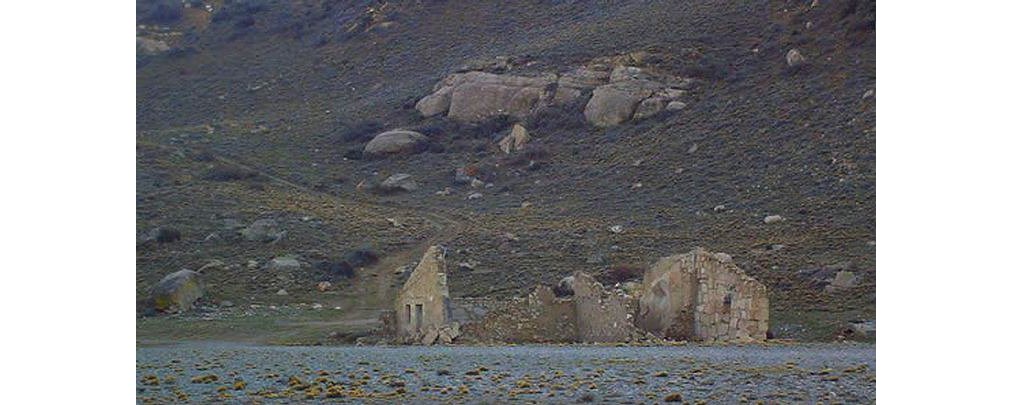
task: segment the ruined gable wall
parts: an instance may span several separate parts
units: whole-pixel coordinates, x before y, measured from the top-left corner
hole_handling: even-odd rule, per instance
[[[672,339],[713,341],[720,340],[764,340],[768,328],[769,306],[767,290],[763,285],[735,266],[730,256],[722,253],[711,253],[697,247],[691,253],[675,255],[660,259],[644,276],[644,290],[639,302],[636,320],[636,325],[645,330]]]
[[[410,335],[426,330],[431,327],[437,327],[447,324],[448,320],[447,313],[448,308],[447,304],[449,297],[447,282],[446,264],[442,247],[432,246],[427,251],[418,265],[412,273],[395,301],[395,310],[399,334]],[[417,304],[422,304],[422,321],[420,326],[415,319],[417,315],[414,308]],[[408,312],[407,305],[410,305],[410,316]]]
[[[694,252],[699,282],[699,295],[697,300],[695,329],[697,338],[704,341],[725,340],[764,340],[768,327],[769,308],[766,287],[734,265],[729,254],[710,254],[701,250]]]

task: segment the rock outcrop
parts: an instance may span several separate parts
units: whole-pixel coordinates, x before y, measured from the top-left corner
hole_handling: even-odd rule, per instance
[[[164,312],[186,311],[192,309],[195,302],[204,295],[204,288],[200,273],[185,269],[167,275],[154,286],[151,292],[151,300],[155,309]]]
[[[371,141],[367,143],[364,149],[364,153],[371,156],[381,156],[399,154],[410,154],[419,152],[424,150],[428,143],[428,138],[424,135],[418,132],[403,130],[392,130],[376,135]]]
[[[673,102],[679,102],[692,82],[686,79],[628,66],[616,66],[609,77],[609,84],[597,87],[584,109],[584,116],[594,126],[613,126],[634,119],[643,119],[663,111]],[[681,105],[675,104],[672,109],[680,109]]]
[[[643,289],[635,324],[642,329],[669,338],[684,340],[713,341],[749,341],[765,339],[769,320],[769,303],[766,287],[735,266],[729,255],[721,253],[712,254],[698,247],[689,253],[671,256],[661,259],[644,274]]]
[[[592,92],[592,96],[584,107],[584,115],[589,122],[597,126],[611,126],[634,119],[642,119],[666,110],[676,110],[686,107],[682,97],[694,82],[689,79],[644,67],[625,66],[624,62],[637,62],[636,58],[608,58],[607,64],[597,61],[559,74],[547,73],[537,76],[506,75],[475,71],[451,74],[434,86],[433,92],[417,102],[415,107],[425,117],[445,114],[452,119],[468,122],[479,122],[495,116],[504,115],[514,118],[523,118],[536,113],[541,107],[565,104],[579,100],[583,92]]]

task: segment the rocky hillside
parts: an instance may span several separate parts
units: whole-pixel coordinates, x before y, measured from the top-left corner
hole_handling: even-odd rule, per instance
[[[635,275],[659,258],[699,247],[731,254],[736,265],[769,287],[773,335],[826,340],[847,332],[848,321],[875,318],[875,3],[866,0],[738,2],[523,1],[494,5],[461,1],[138,1],[137,112],[137,294],[140,301],[166,273],[204,268],[208,304],[281,304],[327,300],[383,307],[404,277],[400,270],[432,243],[447,245],[452,296],[505,296],[528,293],[537,283],[551,284],[578,269],[613,282]],[[366,147],[378,134],[397,128],[423,136],[401,153],[374,153]],[[500,145],[519,123],[530,139],[507,154]]]

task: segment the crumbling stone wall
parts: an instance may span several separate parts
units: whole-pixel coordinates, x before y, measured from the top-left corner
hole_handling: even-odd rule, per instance
[[[573,288],[574,294],[572,299],[575,304],[576,329],[578,340],[582,342],[621,342],[630,340],[633,336],[634,326],[631,319],[633,301],[627,296],[619,292],[606,291],[602,284],[598,283],[594,278],[582,272],[578,272],[574,274]]]
[[[428,330],[436,329],[449,323],[448,308],[449,294],[447,282],[447,269],[444,256],[444,249],[440,246],[432,246],[427,251],[404,285],[395,302],[394,309],[396,316],[398,334],[402,336],[416,336]]]
[[[707,341],[730,340],[764,340],[768,329],[769,305],[766,287],[734,265],[730,256],[723,253],[712,253],[698,248],[689,253],[662,258],[644,274],[644,288],[636,318],[636,325],[645,330],[668,338]]]
[[[574,276],[573,297],[559,298],[548,286],[538,286],[528,297],[508,301],[489,312],[481,321],[463,326],[464,335],[479,340],[523,343],[608,342],[624,342],[633,338],[635,331],[631,315],[634,311],[635,301],[620,292],[607,290],[590,276],[578,271]]]
[[[517,343],[547,343],[574,342],[577,338],[575,322],[575,308],[572,300],[557,298],[550,288],[539,285],[528,297],[512,299],[502,302],[497,308],[491,309],[481,321],[462,326],[464,335],[475,340]]]

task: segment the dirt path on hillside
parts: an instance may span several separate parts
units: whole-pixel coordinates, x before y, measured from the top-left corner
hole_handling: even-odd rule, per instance
[[[350,288],[358,298],[344,303],[348,315],[329,323],[335,326],[349,326],[369,320],[376,321],[376,313],[391,308],[399,286],[393,285],[396,278],[396,270],[420,259],[426,249],[430,246],[449,239],[459,233],[468,223],[465,219],[415,208],[390,206],[354,199],[343,199],[337,196],[319,191],[305,185],[289,181],[266,170],[243,162],[237,159],[217,153],[209,152],[215,160],[227,164],[255,173],[273,182],[308,194],[332,199],[339,204],[349,203],[376,209],[392,209],[406,212],[413,216],[421,218],[434,225],[435,233],[409,248],[384,255],[376,264],[362,269],[358,276],[353,278]],[[136,139],[137,145],[194,154],[194,149],[183,146],[166,145],[155,142]],[[170,190],[160,190],[141,196],[147,198],[165,195],[177,190],[175,188]]]

